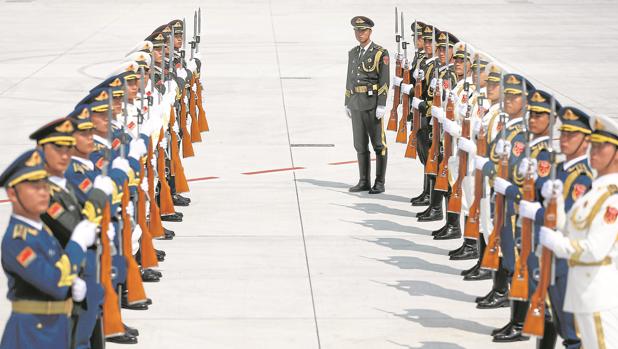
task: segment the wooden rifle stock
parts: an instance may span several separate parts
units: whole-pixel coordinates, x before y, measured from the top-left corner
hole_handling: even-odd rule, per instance
[[[189,114],[191,118],[191,142],[201,142],[202,140],[200,130],[200,125],[198,119],[197,113],[196,98],[196,94],[192,87],[196,85],[196,80],[195,75],[193,75],[191,81],[189,89]]]
[[[487,247],[484,254],[481,265],[483,269],[497,270],[499,266],[500,240],[501,242],[500,233],[505,221],[504,196],[496,192],[495,197],[495,209],[493,230],[489,237]],[[508,179],[508,154],[501,155],[498,174],[499,178]]]
[[[464,151],[459,150],[458,153],[459,160],[458,169],[458,175],[457,179],[453,185],[452,190],[451,196],[448,202],[447,212],[459,214],[461,212],[462,202],[462,189],[463,181],[467,173],[468,159],[468,154]],[[464,118],[462,126],[462,137],[470,139],[470,121],[468,118]]]
[[[100,239],[102,246],[102,251],[100,265],[100,281],[104,291],[104,299],[102,309],[102,318],[104,337],[111,337],[124,334],[125,331],[121,316],[118,297],[114,289],[111,278],[112,268],[111,243],[108,236],[108,231],[111,218],[110,213],[110,204],[107,202],[102,215]]]
[[[450,134],[446,133],[444,134],[443,153],[443,157],[441,162],[440,162],[435,186],[435,190],[446,192],[448,191],[449,184],[448,177],[448,162],[451,156],[452,150],[452,138]],[[452,121],[454,120],[454,102],[449,97],[446,108],[446,118]],[[437,123],[437,120],[433,120]]]
[[[186,88],[181,89],[183,90],[180,102],[180,108],[179,123],[180,129],[182,133],[182,148],[183,158],[191,157],[195,155],[190,134],[187,128],[187,107],[184,101],[185,101],[186,92]]]
[[[401,101],[402,105],[402,114],[400,119],[396,138],[396,142],[406,144],[407,142],[407,119],[409,115],[410,111],[410,100],[408,94],[402,93]],[[403,69],[403,83],[408,84],[411,82],[409,69]]]
[[[158,149],[157,162],[157,170],[159,181],[160,187],[159,196],[160,214],[166,215],[167,214],[174,214],[175,212],[171,192],[171,190],[167,181],[165,167],[165,153],[164,149],[159,145],[163,139],[164,131],[162,128],[160,134],[157,144]]]
[[[468,218],[465,225],[464,232],[464,237],[471,239],[478,239],[480,235],[480,207],[484,189],[484,182],[482,170],[475,170],[475,186],[474,199],[470,209]],[[481,156],[486,156],[487,150],[487,146],[486,135],[482,126],[479,133],[477,136],[477,154]]]
[[[199,78],[199,73],[196,78],[196,85],[197,101],[198,115],[198,119],[199,127],[201,132],[209,132],[209,126],[205,115],[205,111],[203,105],[202,90],[203,90],[201,82]]]
[[[390,117],[387,126],[387,130],[392,131],[397,131],[397,123],[398,119],[397,110],[398,106],[400,103],[400,97],[401,93],[400,86],[393,86],[394,90],[393,105],[390,112]],[[401,63],[402,63],[400,55],[396,58],[395,77],[402,78],[403,76],[403,72]]]
[[[547,292],[550,282],[552,271],[552,251],[543,246],[540,264],[540,279],[536,289],[530,300],[530,305],[526,317],[522,331],[527,334],[542,337],[544,332],[545,311]],[[545,212],[544,221],[544,226],[552,229],[556,229],[557,209],[557,203],[554,196],[549,202]]]
[[[127,264],[127,269],[126,286],[128,303],[132,304],[144,302],[147,299],[143,285],[140,272],[139,267],[132,254],[132,234],[131,219],[126,209],[130,201],[130,192],[127,180],[123,185],[123,192],[121,204],[122,209],[121,214],[123,224],[122,227],[122,237],[123,241],[122,245],[123,255]]]
[[[137,208],[137,223],[140,227],[142,231],[142,234],[140,242],[141,260],[141,264],[143,268],[158,267],[158,261],[152,241],[152,237],[146,219],[146,194],[139,186],[137,189],[138,193]],[[145,170],[140,171],[140,183],[145,180]]]
[[[171,131],[170,133],[171,137],[170,147],[171,163],[171,172],[174,177],[176,191],[180,193],[189,192],[189,188],[188,184],[180,158],[179,154],[178,143],[178,136],[175,132]],[[174,108],[172,105],[170,113],[170,130],[172,129],[176,121]]]
[[[521,251],[515,263],[515,268],[510,291],[510,297],[511,299],[527,301],[529,294],[528,283],[528,270],[527,261],[531,251],[533,226],[533,221],[527,218],[521,217]],[[524,183],[523,190],[523,199],[531,202],[535,200],[535,190],[534,179],[531,173],[527,173]]]
[[[148,186],[148,194],[150,205],[149,226],[148,226],[151,236],[156,237],[160,237],[164,235],[164,231],[160,217],[161,213],[156,199],[155,192],[155,176],[152,161],[154,154],[152,142],[151,140],[148,145],[148,151],[146,163],[147,176]]]
[[[440,131],[439,122],[436,120],[432,120],[432,141],[431,146],[428,152],[428,158],[425,165],[425,174],[433,175],[437,175],[438,171],[439,150],[440,146]],[[432,105],[441,108],[441,94],[440,87],[436,85],[434,92],[433,101]],[[434,118],[431,115],[430,118]]]
[[[413,112],[412,128],[410,133],[406,150],[405,155],[406,158],[417,158],[417,148],[418,142],[417,133],[420,128],[420,110],[413,108],[412,114]],[[422,95],[422,81],[419,79],[417,79],[414,90],[414,96],[418,98]]]

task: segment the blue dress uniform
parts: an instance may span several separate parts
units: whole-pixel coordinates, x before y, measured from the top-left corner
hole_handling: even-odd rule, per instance
[[[568,278],[568,260],[561,258],[554,258],[555,278],[554,283],[550,285],[548,290],[555,327],[558,333],[563,339],[563,346],[568,349],[578,349],[582,345],[575,328],[573,314],[564,311],[563,309]],[[577,158],[557,164],[556,169],[556,178],[563,183],[563,195],[565,212],[569,212],[575,202],[587,192],[589,191],[592,185],[592,173],[586,154]],[[587,135],[592,133],[589,122],[590,118],[585,112],[573,107],[564,107],[559,110],[558,115],[562,123],[559,131],[566,132],[580,132]],[[531,293],[536,287],[536,281],[533,276],[538,275],[538,259],[533,253],[528,260],[529,270],[532,276],[530,280],[534,282],[531,288]],[[539,244],[538,232],[544,222],[545,208],[541,207],[536,213],[535,222],[535,243]],[[540,190],[537,194],[537,201],[543,202]]]
[[[507,195],[505,190],[505,211],[504,226],[500,228],[500,246],[502,255],[500,267],[497,273],[501,275],[501,279],[509,280],[514,271],[516,241],[519,231],[515,224],[517,219],[515,201]],[[525,147],[528,142],[524,130],[524,118],[520,116],[511,119],[503,126],[506,136],[503,142],[510,145],[510,152],[508,160],[508,176],[506,180],[517,186],[523,185],[523,176],[519,175],[518,171],[521,161],[525,156]],[[509,323],[495,332],[493,340],[497,342],[508,342],[529,339],[521,333],[528,306],[527,302],[511,300],[511,315]],[[504,94],[524,94],[524,83],[528,94],[525,98],[534,92],[534,87],[528,80],[517,74],[507,74],[503,76]],[[493,177],[497,174],[497,165],[501,159],[496,150],[498,143],[502,137],[496,137],[489,146],[489,160],[482,168],[483,175]]]
[[[80,245],[70,239],[64,249],[48,229],[40,222],[33,221],[13,214],[10,220],[1,244],[2,256],[2,266],[8,278],[8,298],[12,303],[12,312],[6,325],[0,345],[1,349],[32,348],[69,348],[69,318],[73,305],[69,292],[73,280],[80,271],[85,254]],[[13,187],[21,182],[44,180],[47,176],[41,155],[36,149],[23,154],[8,167],[0,177],[0,186]]]

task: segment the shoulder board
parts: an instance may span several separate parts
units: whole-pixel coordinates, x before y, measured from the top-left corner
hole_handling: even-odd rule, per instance
[[[548,141],[542,141],[536,144],[532,147],[532,150],[536,151],[540,151],[546,149],[548,149],[549,145]]]
[[[48,185],[50,190],[50,194],[53,196],[55,194],[62,191],[62,188],[61,188],[54,183],[50,181],[48,181]]]
[[[74,162],[73,165],[73,171],[76,173],[85,173],[86,169],[85,168],[82,164],[78,162]]]
[[[590,177],[592,177],[592,173],[588,166],[582,163],[578,164],[577,164],[571,168],[574,168],[572,169],[577,171],[581,174],[584,174]]]
[[[38,231],[35,229],[25,225],[17,223],[14,227],[12,233],[12,238],[14,239],[19,238],[25,241],[28,235],[29,234],[34,236],[38,236]]]

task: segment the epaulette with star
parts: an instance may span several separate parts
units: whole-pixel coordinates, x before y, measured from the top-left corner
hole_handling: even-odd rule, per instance
[[[14,239],[19,238],[25,241],[28,235],[29,234],[35,236],[39,235],[38,234],[38,230],[22,224],[16,224],[13,229],[12,234],[12,238]]]

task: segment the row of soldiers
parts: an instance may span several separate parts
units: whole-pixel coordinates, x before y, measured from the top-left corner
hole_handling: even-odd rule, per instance
[[[146,294],[143,282],[158,282],[163,275],[156,268],[165,258],[165,251],[154,249],[153,240],[172,240],[175,233],[163,227],[162,222],[181,222],[184,216],[174,206],[188,206],[191,200],[181,195],[189,190],[181,159],[194,156],[193,143],[202,141],[201,134],[209,129],[202,102],[201,63],[199,58],[200,14],[196,10],[192,38],[187,42],[187,30],[184,20],[174,20],[159,27],[130,51],[111,75],[89,91],[70,113],[39,128],[29,136],[36,147],[19,156],[0,176],[0,184],[5,188],[12,207],[12,214],[2,242],[2,265],[8,280],[8,298],[11,302],[12,312],[4,330],[0,348],[103,348],[106,342],[133,344],[138,342],[139,331],[123,323],[121,309],[147,310],[152,301]]]
[[[563,105],[548,92],[537,88],[524,76],[511,72],[491,57],[453,35],[432,25],[415,21],[411,26],[412,34],[409,38],[397,32],[398,52],[393,82],[394,96],[387,129],[397,132],[396,142],[406,144],[406,157],[419,159],[424,168],[424,188],[421,194],[411,200],[412,206],[428,206],[416,215],[419,222],[446,220],[446,225],[432,233],[434,240],[462,239],[461,247],[448,253],[452,260],[477,259],[477,264],[462,273],[464,280],[493,279],[493,287],[487,295],[476,299],[478,309],[511,307],[511,317],[506,325],[492,332],[494,342],[528,341],[530,334],[538,337],[538,348],[554,348],[559,334],[565,348],[618,348],[618,299],[613,293],[618,286],[618,269],[616,265],[618,230],[618,122],[605,116],[590,116],[579,108]],[[411,59],[407,58],[407,39],[416,48]]]

